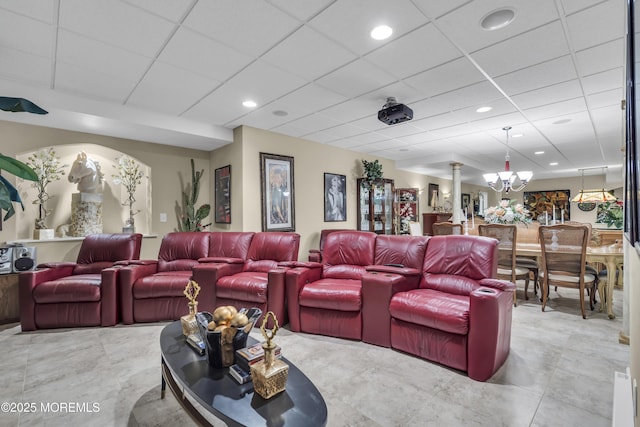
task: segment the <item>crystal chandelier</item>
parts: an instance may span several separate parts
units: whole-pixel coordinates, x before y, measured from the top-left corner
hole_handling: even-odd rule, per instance
[[[522,171],[515,173],[510,170],[509,155],[509,149],[508,145],[509,141],[509,130],[511,130],[511,126],[507,126],[502,129],[506,132],[506,145],[507,149],[505,157],[505,170],[497,173],[491,173],[483,174],[483,177],[490,188],[497,192],[503,192],[508,193],[511,191],[522,191],[532,177],[533,173],[530,171]],[[519,182],[515,183],[517,179]]]

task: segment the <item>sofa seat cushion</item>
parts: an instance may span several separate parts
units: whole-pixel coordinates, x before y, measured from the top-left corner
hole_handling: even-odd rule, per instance
[[[400,292],[394,295],[390,303],[390,313],[393,318],[439,330],[462,335],[468,334],[469,326],[469,297],[446,293],[430,289],[417,289],[406,292]]]
[[[299,297],[299,302],[301,306],[343,311],[361,311],[361,281],[349,279],[321,279],[305,285],[301,291]]]
[[[193,273],[189,270],[187,271],[181,271],[163,272],[140,278],[135,283],[133,287],[133,295],[135,299],[157,298],[166,297],[185,297],[183,292]]]
[[[33,298],[36,303],[51,303],[74,302],[96,302],[101,300],[101,291],[100,287],[102,279],[101,274],[81,274],[64,277],[53,281],[45,281],[36,286],[33,291]]]
[[[267,294],[268,274],[263,272],[242,272],[229,276],[225,276],[219,279],[216,285],[216,297],[243,301],[247,301],[259,303],[265,303],[267,300]]]

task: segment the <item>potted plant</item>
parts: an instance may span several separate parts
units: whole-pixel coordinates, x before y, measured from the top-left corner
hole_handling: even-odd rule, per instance
[[[609,228],[622,229],[623,225],[623,220],[624,216],[623,209],[623,202],[619,201],[615,201],[611,202],[607,202],[603,203],[598,207],[596,223],[605,223]]]
[[[123,186],[129,197],[121,204],[129,209],[129,218],[125,221],[125,225],[123,228],[123,232],[128,233],[134,233],[135,231],[134,215],[140,212],[140,210],[134,210],[133,206],[136,200],[135,198],[135,194],[137,187],[142,181],[144,175],[137,161],[127,155],[123,155],[117,159],[117,163],[116,168],[118,173],[113,175],[112,174],[114,184]]]
[[[2,210],[7,211],[3,219],[7,220],[12,217],[15,213],[14,203],[19,203],[24,211],[24,206],[17,190],[6,178],[0,175],[0,215]],[[37,175],[28,165],[13,158],[0,154],[0,172],[3,170],[20,178],[34,182],[38,179]]]
[[[35,221],[34,234],[34,239],[50,239],[54,238],[54,230],[46,227],[46,217],[53,212],[52,208],[47,209],[45,205],[51,196],[47,193],[47,186],[52,182],[60,180],[65,173],[63,169],[66,165],[62,165],[57,157],[53,148],[48,148],[36,152],[28,157],[27,165],[36,173],[37,180],[33,182],[32,187],[36,188],[38,192],[37,199],[32,202],[38,205],[38,217]]]
[[[362,162],[365,174],[366,182],[368,182],[369,186],[373,186],[377,180],[381,179],[383,175],[382,166],[378,160],[371,162],[366,160],[362,160]]]
[[[209,204],[205,204],[196,209],[195,205],[198,199],[200,187],[200,180],[203,176],[204,170],[197,172],[195,170],[194,159],[191,159],[191,185],[190,190],[188,187],[183,190],[182,195],[182,212],[180,216],[180,221],[178,225],[178,230],[183,232],[186,231],[205,231],[203,230],[212,224],[203,224],[202,222],[209,214],[211,208]]]

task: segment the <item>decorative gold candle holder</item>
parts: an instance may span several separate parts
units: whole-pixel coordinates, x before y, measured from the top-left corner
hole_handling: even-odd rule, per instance
[[[190,280],[186,286],[183,293],[189,301],[188,304],[189,310],[189,314],[182,316],[180,319],[182,327],[183,333],[186,336],[199,333],[198,324],[195,316],[197,312],[197,303],[196,298],[201,288],[196,281]]]
[[[286,363],[279,359],[274,359],[274,351],[276,346],[273,340],[279,328],[278,321],[274,313],[269,311],[264,317],[260,330],[267,341],[262,344],[264,351],[264,359],[252,365],[250,370],[255,392],[265,399],[268,399],[285,390],[289,367]],[[266,331],[266,326],[269,316],[273,316],[274,326],[270,331]],[[270,336],[268,332],[271,332]]]

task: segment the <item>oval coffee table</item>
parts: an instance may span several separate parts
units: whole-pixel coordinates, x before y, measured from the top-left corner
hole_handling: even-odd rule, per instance
[[[176,321],[166,326],[162,331],[160,337],[160,345],[162,360],[162,398],[167,384],[181,405],[198,424],[208,426],[212,425],[203,415],[185,396],[196,400],[202,408],[232,426],[264,426],[269,425],[292,426],[325,426],[327,421],[327,408],[323,398],[313,383],[291,362],[283,358],[290,367],[285,391],[267,400],[254,393],[253,383],[239,384],[228,374],[228,368],[214,368],[209,365],[205,356],[198,355],[186,342],[180,322]],[[256,342],[255,338],[249,337],[248,346]]]

